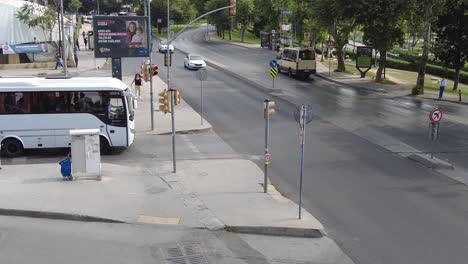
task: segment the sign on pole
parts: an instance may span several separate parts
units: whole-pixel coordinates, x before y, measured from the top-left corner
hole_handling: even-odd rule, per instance
[[[360,71],[361,75],[361,78],[364,78],[367,72],[371,69],[372,65],[372,47],[360,46],[358,48],[357,46],[356,61],[356,68]]]
[[[442,120],[443,114],[442,110],[438,108],[436,108],[432,110],[429,116],[431,122],[434,123],[438,123]]]
[[[196,70],[196,75],[197,79],[200,79],[198,80],[203,81],[207,80],[207,70],[204,68],[202,68],[197,71]]]
[[[271,68],[270,72],[270,76],[274,79],[277,78],[278,74],[277,68]]]

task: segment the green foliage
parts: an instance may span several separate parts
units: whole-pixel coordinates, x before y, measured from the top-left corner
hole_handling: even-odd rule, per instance
[[[417,72],[419,69],[419,65],[416,63],[396,59],[388,58],[387,57],[386,64],[387,67],[401,70]],[[437,65],[427,64],[426,69],[426,73],[445,78],[449,79],[453,79],[455,75],[455,70],[440,66]],[[460,82],[468,84],[468,72],[460,72]]]
[[[445,12],[438,17],[435,29],[435,31],[438,35],[436,45],[434,50],[436,57],[442,61],[447,65],[460,70],[468,60],[468,15],[464,13],[468,8],[461,0],[448,0],[446,3],[446,7]]]
[[[230,28],[230,17],[229,12],[227,9],[208,15],[208,19],[212,24],[216,24],[218,34],[220,34],[225,30]],[[208,0],[205,4],[205,12],[206,12],[227,6],[227,1],[223,0]]]
[[[189,0],[175,0],[177,1],[172,0],[171,15],[176,22],[181,23],[187,23],[191,21],[192,19],[196,18],[197,12],[195,5]]]
[[[19,20],[27,25],[31,28],[38,27],[44,31],[49,31],[49,41],[52,41],[52,29],[56,22],[57,17],[56,16],[56,8],[50,4],[48,7],[40,8],[35,8],[32,4],[24,3],[20,8],[15,15]]]
[[[77,13],[78,11],[81,7],[81,5],[82,5],[80,0],[71,0],[68,6],[68,9],[67,10],[72,13]]]
[[[249,26],[253,23],[255,17],[254,16],[254,12],[255,8],[253,0],[238,0],[237,3],[237,15],[236,20],[237,22],[242,24],[240,31],[241,31],[241,42],[244,42],[245,32]]]

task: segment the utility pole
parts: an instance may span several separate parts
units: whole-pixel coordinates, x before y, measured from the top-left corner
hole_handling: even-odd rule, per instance
[[[60,27],[62,32],[62,41],[61,45],[62,51],[61,57],[62,55],[63,67],[65,76],[68,76],[67,65],[67,61],[65,47],[65,40],[64,21],[64,15],[63,4],[63,0],[61,0],[60,5],[61,5],[60,9],[61,15],[61,23]]]
[[[100,10],[99,5],[99,0],[96,0],[97,4],[97,13],[99,16],[100,13],[100,11],[99,8]]]
[[[147,40],[149,51],[148,49],[149,55],[149,59],[150,75],[150,101],[151,121],[151,130],[154,130],[154,111],[153,90],[153,77],[152,56],[152,50],[153,46],[152,39],[152,33],[151,14],[151,10],[150,12],[151,6],[151,0],[147,0],[147,4],[148,24],[148,35]]]
[[[170,90],[171,98],[171,112],[172,134],[172,143],[173,165],[173,173],[176,173],[176,164],[175,133],[175,119],[174,98],[174,94],[171,88],[170,87],[170,69],[171,63],[167,63],[167,87],[169,92]],[[166,55],[169,56],[170,51],[169,47],[170,41],[169,42],[170,32],[170,2],[171,1],[167,0],[167,44]]]

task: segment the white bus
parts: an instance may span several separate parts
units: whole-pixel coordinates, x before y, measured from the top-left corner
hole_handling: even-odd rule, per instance
[[[278,61],[278,71],[286,73],[290,76],[294,75],[303,79],[308,79],[310,75],[316,73],[316,65],[315,52],[312,47],[302,47],[298,48],[284,48],[281,54],[277,57]]]
[[[112,147],[123,147],[130,146],[134,140],[135,128],[134,116],[136,105],[136,100],[129,88],[120,80],[112,78],[78,78],[58,77],[50,78],[28,77],[0,77],[0,138],[2,155],[9,157],[15,157],[21,155],[24,149],[45,148],[58,148],[67,147],[71,145],[70,129],[100,129],[100,136],[101,150],[108,153]]]

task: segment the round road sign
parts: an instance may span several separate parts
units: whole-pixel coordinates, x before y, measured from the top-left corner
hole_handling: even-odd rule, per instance
[[[432,110],[429,117],[431,122],[433,123],[437,123],[441,121],[443,116],[443,113],[441,109],[437,108],[436,108]]]
[[[278,63],[277,62],[276,60],[271,60],[270,63],[270,67],[275,68],[276,68]]]
[[[201,81],[203,81],[207,80],[207,70],[204,68],[199,69],[196,73],[196,77]]]

